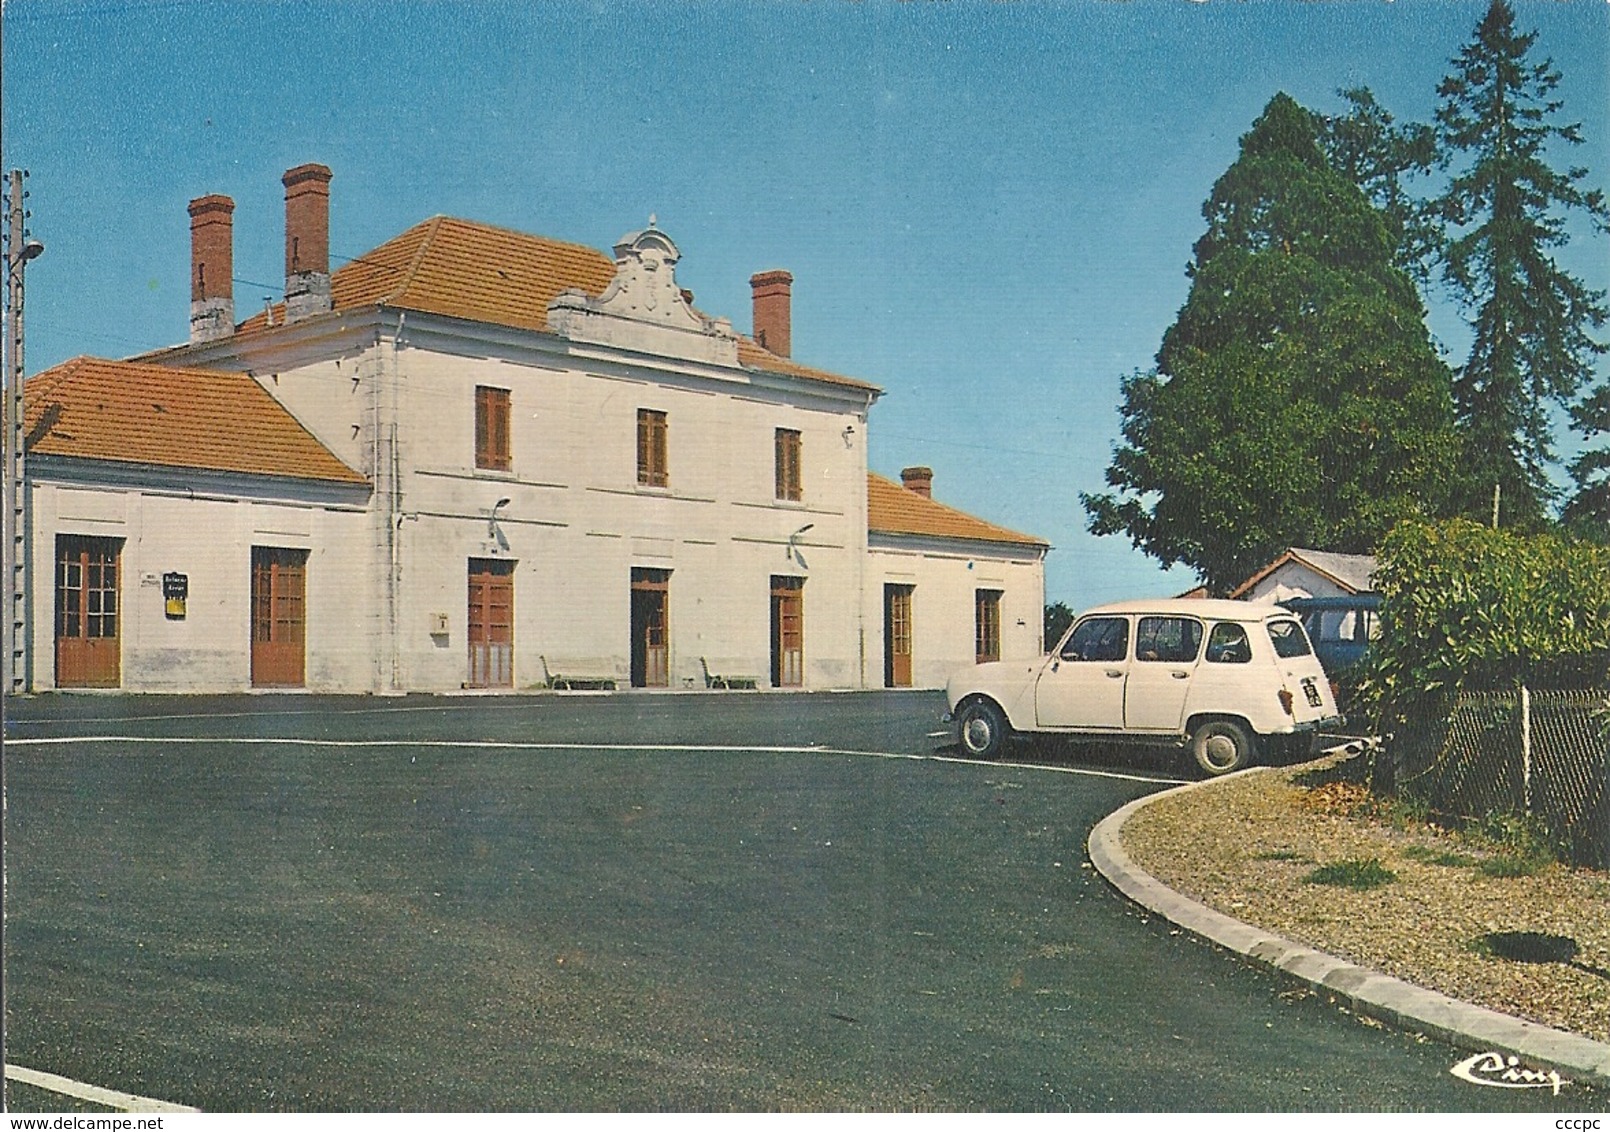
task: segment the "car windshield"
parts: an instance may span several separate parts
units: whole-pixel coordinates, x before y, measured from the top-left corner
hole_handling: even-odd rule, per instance
[[[1292,658],[1311,655],[1311,649],[1307,638],[1300,624],[1296,620],[1281,619],[1267,622],[1268,633],[1276,653],[1280,658]]]

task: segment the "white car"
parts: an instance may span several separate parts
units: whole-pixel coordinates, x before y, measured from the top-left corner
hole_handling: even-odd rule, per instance
[[[1084,740],[1135,741],[1189,746],[1198,764],[1210,775],[1222,775],[1251,763],[1262,747],[1307,752],[1318,729],[1341,722],[1331,687],[1298,618],[1274,604],[1222,600],[1167,599],[1102,605],[1081,615],[1051,654],[1035,660],[984,663],[957,673],[946,686],[947,699],[963,752],[976,758],[995,758],[1014,732],[1061,735]]]

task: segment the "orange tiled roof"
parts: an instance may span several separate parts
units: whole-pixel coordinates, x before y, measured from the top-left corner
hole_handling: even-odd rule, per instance
[[[323,446],[250,377],[243,374],[78,356],[27,380],[25,421],[29,453],[357,484],[368,481]]]
[[[888,479],[868,473],[868,528],[873,533],[915,535],[964,539],[1044,547],[1050,546],[1044,540],[994,525],[912,491]]]
[[[615,276],[614,260],[592,248],[451,217],[435,216],[335,270],[331,278],[332,304],[337,311],[369,306],[390,306],[541,332],[549,331],[547,308],[560,292],[573,288],[598,298]],[[739,336],[739,363],[747,368],[869,389],[871,384],[802,365],[769,352],[749,338]],[[268,314],[260,312],[240,323],[240,334],[268,329]],[[284,320],[283,304],[274,307],[274,323]]]

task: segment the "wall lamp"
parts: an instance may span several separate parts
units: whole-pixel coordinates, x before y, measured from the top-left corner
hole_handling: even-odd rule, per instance
[[[497,501],[489,511],[488,532],[488,537],[494,540],[499,547],[505,550],[509,549],[509,544],[499,524],[499,512],[510,504],[511,498],[505,497]]]

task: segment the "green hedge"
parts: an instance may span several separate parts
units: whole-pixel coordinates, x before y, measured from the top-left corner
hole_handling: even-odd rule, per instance
[[[1379,552],[1375,587],[1383,594],[1384,633],[1373,649],[1364,692],[1377,708],[1391,712],[1415,700],[1448,698],[1461,691],[1497,690],[1527,684],[1534,687],[1573,688],[1603,686],[1610,675],[1610,547],[1578,542],[1554,534],[1523,535],[1487,528],[1464,519],[1437,523],[1405,522],[1394,528]]]

